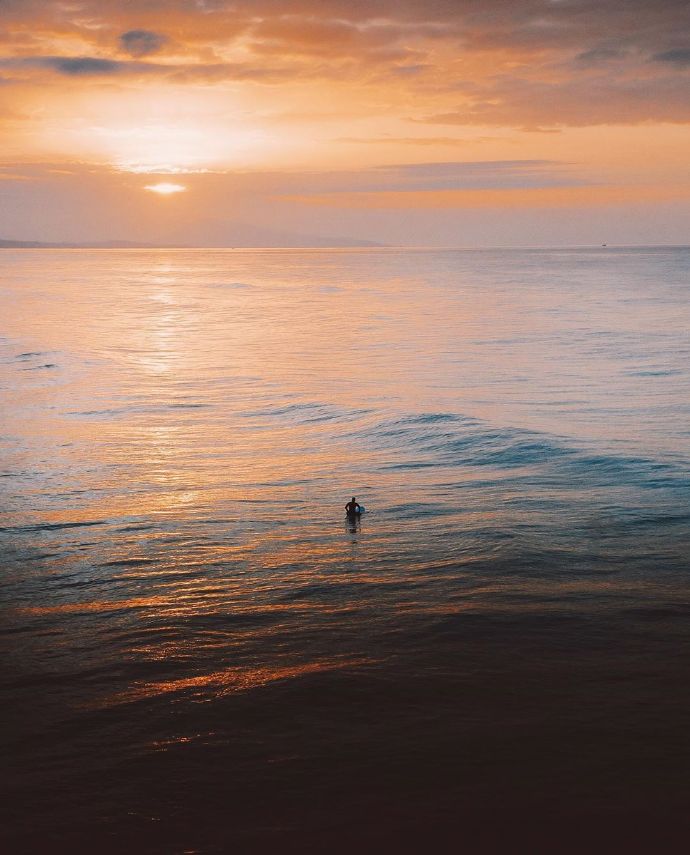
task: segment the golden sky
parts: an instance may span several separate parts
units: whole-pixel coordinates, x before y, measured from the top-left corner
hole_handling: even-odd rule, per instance
[[[687,243],[690,220],[690,5],[674,0],[440,0],[293,0],[171,0],[65,0],[0,0],[0,237],[53,240],[133,239],[201,244],[296,243],[333,238],[458,245],[580,243]],[[161,183],[182,189],[159,193]]]

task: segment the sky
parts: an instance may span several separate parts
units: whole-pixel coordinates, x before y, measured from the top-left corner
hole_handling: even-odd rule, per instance
[[[484,246],[690,243],[690,4],[682,0],[253,0],[0,0],[0,238],[55,241],[132,240],[202,246],[334,244],[351,240],[409,245]]]

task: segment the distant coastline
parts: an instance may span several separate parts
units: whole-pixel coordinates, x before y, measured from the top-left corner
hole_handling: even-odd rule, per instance
[[[261,243],[249,244],[242,242],[208,246],[192,243],[150,243],[121,240],[112,240],[93,242],[55,242],[0,239],[0,249],[211,249],[254,248],[258,249],[275,248],[307,249],[314,248],[381,248],[387,245],[371,241],[360,241],[337,238],[320,241],[275,244]]]
[[[115,241],[93,242],[52,242],[0,239],[0,248],[17,249],[40,249],[44,248],[48,249],[71,248],[151,248],[149,245],[130,241]]]
[[[596,249],[611,250],[690,249],[690,244],[673,243],[665,244],[611,244],[529,245],[513,246],[507,245],[475,246],[411,245],[398,245],[369,241],[360,241],[334,238],[316,242],[279,242],[271,243],[247,242],[203,244],[199,243],[162,243],[113,240],[90,242],[58,242],[0,239],[0,249],[140,249],[144,250],[169,249],[189,250],[206,249],[349,249],[376,249],[418,251],[521,251],[559,251],[592,250]]]

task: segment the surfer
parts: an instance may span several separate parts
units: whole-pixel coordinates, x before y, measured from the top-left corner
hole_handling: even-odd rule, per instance
[[[349,517],[353,517],[361,513],[361,506],[357,503],[356,499],[357,498],[353,496],[350,502],[347,503],[345,507],[346,513]]]

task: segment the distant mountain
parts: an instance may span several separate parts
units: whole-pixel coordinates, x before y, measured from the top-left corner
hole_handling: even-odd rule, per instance
[[[16,240],[0,239],[0,248],[7,248],[11,249],[24,248],[134,248],[150,248],[150,245],[131,241],[112,241],[76,243],[60,242],[24,241]]]
[[[157,241],[138,242],[123,240],[114,240],[91,242],[53,242],[0,239],[0,248],[18,249],[103,248],[204,248],[208,247],[221,248],[277,248],[380,247],[385,245],[376,242],[353,238],[335,237],[326,237],[278,231],[244,223],[215,221],[206,221],[202,223],[197,223],[193,228],[166,235],[164,239]]]

